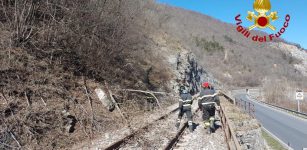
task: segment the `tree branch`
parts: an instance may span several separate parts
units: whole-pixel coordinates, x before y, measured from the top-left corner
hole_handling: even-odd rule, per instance
[[[21,146],[19,142],[11,131],[9,132],[11,136],[14,140],[15,140],[19,147],[20,149],[21,147]]]
[[[122,117],[126,122],[127,124],[128,122],[128,121],[124,115],[123,114],[116,101],[113,96],[112,92],[109,88],[107,83],[105,80],[105,86],[113,103],[114,103],[116,108],[120,113],[120,114]]]
[[[1,96],[5,101],[7,105],[8,103],[8,101],[3,92],[1,92]]]
[[[149,94],[155,99],[160,109],[161,108],[162,108],[158,99],[154,94],[167,94],[164,92],[160,92],[146,91],[139,90],[127,89],[123,89],[126,91],[134,92],[138,92],[142,93]]]

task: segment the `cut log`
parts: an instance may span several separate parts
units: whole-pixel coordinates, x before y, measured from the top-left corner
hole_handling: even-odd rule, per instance
[[[111,102],[113,101],[109,99],[106,93],[106,92],[99,88],[96,88],[95,91],[96,94],[103,105],[104,106],[110,111],[114,109],[115,106],[116,105]]]

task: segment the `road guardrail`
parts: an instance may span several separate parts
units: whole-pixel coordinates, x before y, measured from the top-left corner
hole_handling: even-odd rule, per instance
[[[305,113],[300,112],[286,108],[279,106],[275,105],[262,101],[257,101],[260,102],[266,105],[280,109],[286,111],[293,113],[299,116],[302,116],[307,119],[307,114]]]

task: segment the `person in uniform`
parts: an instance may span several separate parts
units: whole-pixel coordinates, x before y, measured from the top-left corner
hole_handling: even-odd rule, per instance
[[[192,113],[192,96],[189,92],[188,88],[186,86],[182,86],[180,87],[180,91],[179,108],[179,112],[177,121],[176,126],[178,128],[179,128],[181,120],[185,113],[188,119],[188,123],[190,132],[193,132],[193,128]]]
[[[204,82],[203,84],[202,82],[202,87],[201,91],[198,96],[198,104],[199,108],[203,113],[202,118],[204,122],[204,127],[207,128],[208,128],[208,132],[210,132],[210,133],[215,130],[215,124],[214,126],[215,116],[215,111],[217,107],[218,111],[220,106],[220,101],[217,95],[218,94],[214,92],[216,91],[210,86],[209,82]]]

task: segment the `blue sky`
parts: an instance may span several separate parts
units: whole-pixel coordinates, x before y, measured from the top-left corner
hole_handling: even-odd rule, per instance
[[[160,3],[162,3],[191,10],[205,14],[220,20],[224,22],[235,24],[236,23],[234,17],[241,13],[241,18],[244,23],[243,26],[247,27],[253,24],[244,18],[247,16],[247,11],[254,11],[253,6],[254,0],[156,0]],[[303,48],[307,49],[307,0],[270,0],[272,7],[271,11],[277,11],[278,13],[279,19],[272,23],[270,23],[276,27],[276,30],[274,31],[268,29],[262,30],[270,34],[278,32],[284,24],[286,14],[290,14],[291,18],[289,25],[286,32],[281,36],[288,41],[300,44]]]

